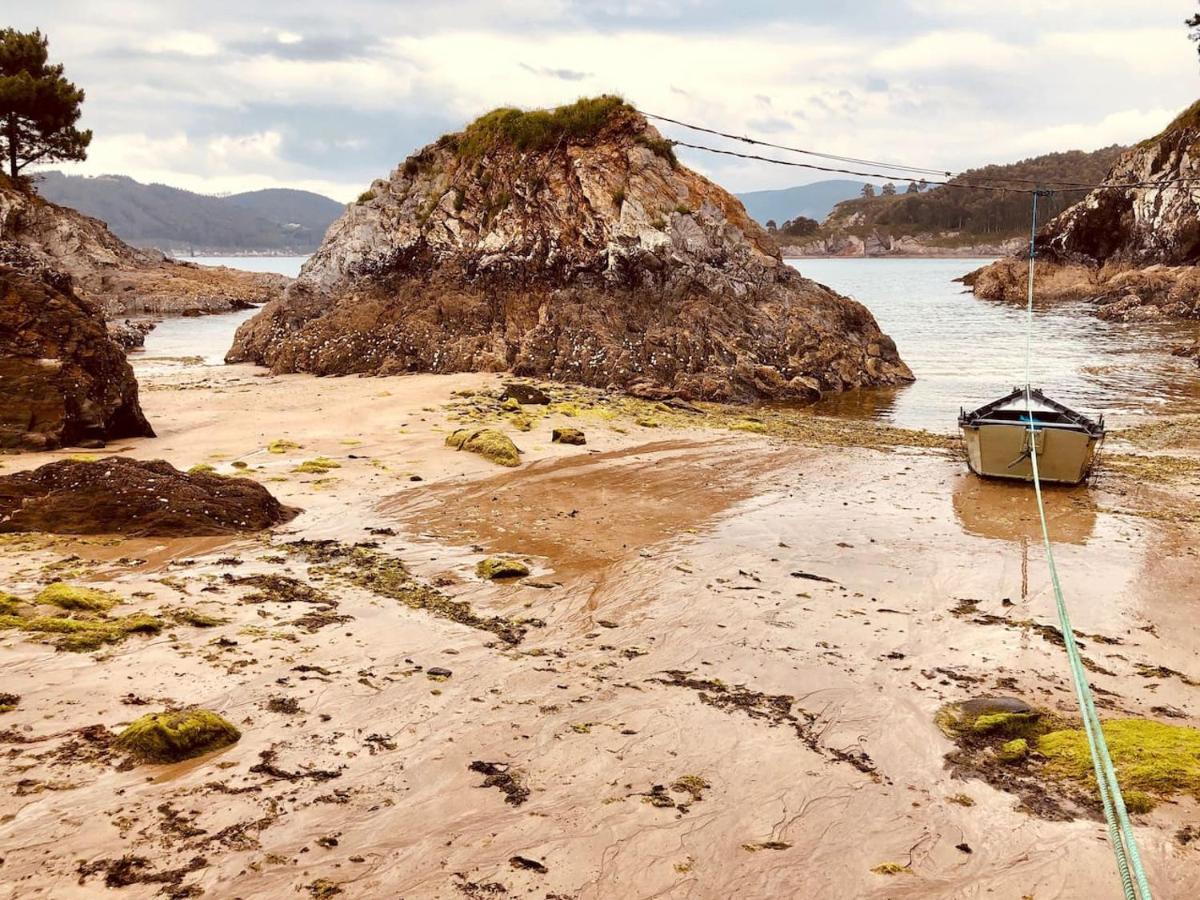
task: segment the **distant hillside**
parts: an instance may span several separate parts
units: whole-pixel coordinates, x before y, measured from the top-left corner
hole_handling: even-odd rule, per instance
[[[859,196],[864,182],[841,179],[822,181],[785,189],[754,191],[735,195],[741,200],[750,216],[764,226],[769,221],[774,221],[778,224],[802,216],[820,221],[826,218],[835,205],[847,199]]]
[[[1027,189],[1033,183],[1048,186],[1069,182],[1094,184],[1102,181],[1126,148],[1115,145],[1090,152],[1074,150],[1044,155],[1005,165],[990,165],[967,171],[947,184],[909,193],[907,181],[896,182],[894,194],[886,194],[876,185],[877,196],[857,197],[839,202],[812,236],[789,249],[799,254],[867,255],[912,254],[976,247],[987,256],[1008,242],[1028,236],[1031,197],[1026,193],[1002,192],[966,186],[974,184]],[[1082,198],[1086,191],[1064,190],[1039,200],[1039,216],[1045,222]]]
[[[71,207],[105,222],[117,236],[138,247],[155,247],[169,253],[311,253],[320,243],[329,224],[343,212],[343,206],[325,197],[305,191],[280,189],[257,191],[225,197],[208,196],[159,184],[145,185],[125,176],[71,176],[55,171],[38,174],[37,192],[53,203]]]

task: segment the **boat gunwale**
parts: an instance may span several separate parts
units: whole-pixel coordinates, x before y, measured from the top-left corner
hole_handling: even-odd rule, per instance
[[[1038,401],[1069,420],[1065,423],[1020,421],[988,418],[998,407],[1026,394],[1026,388],[1016,387],[1009,394],[985,404],[970,412],[964,410],[960,411],[959,424],[961,428],[976,427],[984,424],[1013,426],[1028,430],[1056,428],[1060,430],[1067,430],[1085,432],[1094,440],[1102,440],[1106,433],[1103,416],[1095,420],[1046,396],[1041,389],[1029,389],[1030,398]]]

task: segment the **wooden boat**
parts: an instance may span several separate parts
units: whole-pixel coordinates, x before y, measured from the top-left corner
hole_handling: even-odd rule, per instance
[[[971,412],[961,411],[959,421],[971,470],[980,476],[1031,481],[1033,477],[1030,455],[1031,441],[1036,449],[1040,481],[1047,483],[1079,484],[1086,478],[1105,434],[1103,417],[1093,420],[1045,396],[1041,390],[1031,389],[1027,398],[1025,388],[1015,388],[1011,393]]]

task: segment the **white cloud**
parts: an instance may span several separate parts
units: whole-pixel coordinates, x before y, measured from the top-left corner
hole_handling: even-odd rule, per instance
[[[879,68],[891,71],[917,71],[939,68],[965,67],[995,69],[1009,69],[1023,62],[1026,52],[1021,48],[1001,41],[985,33],[965,31],[938,31],[887,47],[870,57],[870,62]]]
[[[204,33],[188,31],[176,31],[151,38],[145,45],[149,53],[164,54],[172,53],[195,57],[207,57],[216,55],[220,49],[218,43],[209,35]]]

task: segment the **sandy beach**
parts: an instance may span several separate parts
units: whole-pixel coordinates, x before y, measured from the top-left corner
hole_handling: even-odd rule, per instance
[[[1000,692],[1073,715],[1065,655],[1041,627],[1055,622],[1029,488],[976,481],[951,446],[889,446],[860,429],[807,441],[678,422],[682,414],[643,424],[605,410],[554,407],[525,433],[501,423],[525,453],[513,470],[443,446],[468,397],[498,392],[501,376],[274,377],[247,365],[143,376],[143,404],[161,436],[109,448],[116,453],[251,474],[302,515],[254,539],[72,539],[10,534],[0,545],[0,579],[19,595],[58,577],[119,592],[125,612],[190,609],[225,621],[211,628],[182,624],[90,654],[64,653],[15,631],[2,632],[0,663],[20,704],[2,717],[4,897],[95,897],[115,881],[123,897],[610,897],[1119,897],[1102,822],[1087,815],[1056,821],[1021,810],[1018,796],[953,772],[942,757],[954,748],[933,722],[941,703]],[[1049,493],[1059,563],[1104,712],[1197,722],[1191,678],[1143,676],[1139,662],[1199,677],[1193,475],[1155,482],[1127,462],[1107,468],[1095,487]],[[107,749],[107,736],[149,709],[196,704],[220,712],[243,731],[238,744],[178,765],[129,767]],[[1138,836],[1159,897],[1187,897],[1200,874],[1200,857],[1176,836],[1197,806],[1181,798],[1138,818]],[[365,559],[401,561],[418,583],[471,608],[473,625],[433,605],[415,607],[338,556],[357,542]],[[531,576],[503,584],[480,580],[474,564],[498,552],[528,559]],[[551,444],[550,429],[565,424],[584,428],[587,446]],[[4,459],[6,473],[67,455],[60,452]],[[317,456],[339,464],[322,474],[292,472]],[[890,861],[910,871],[888,876],[871,870]],[[265,448],[279,439],[302,445],[277,454]]]

